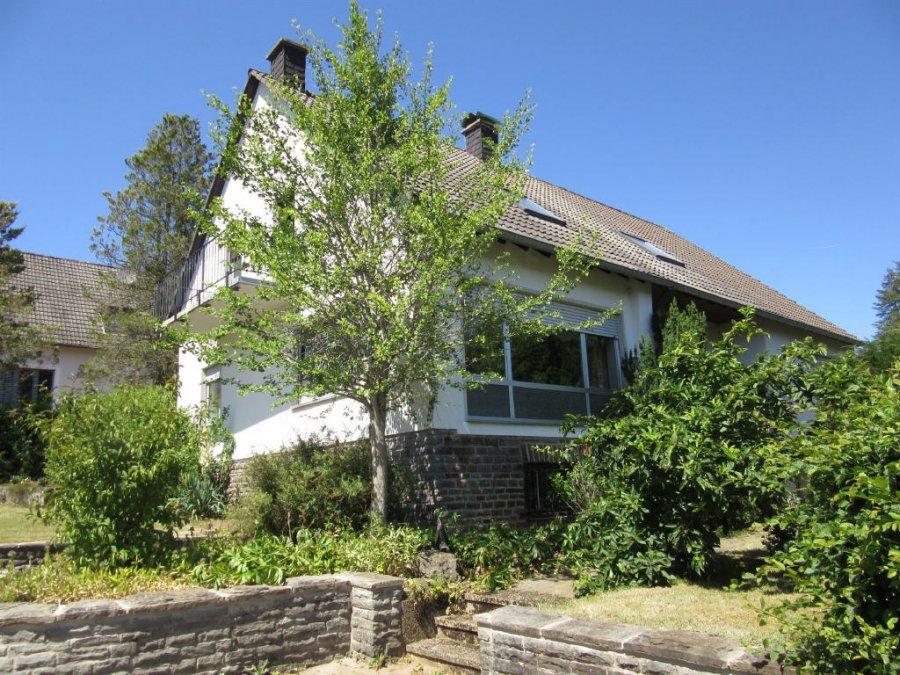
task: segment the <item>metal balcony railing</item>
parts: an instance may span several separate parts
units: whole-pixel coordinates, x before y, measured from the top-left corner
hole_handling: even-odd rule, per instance
[[[156,316],[164,320],[175,316],[180,312],[202,304],[212,298],[220,287],[237,283],[240,279],[242,264],[241,258],[232,253],[214,237],[206,239],[202,246],[191,253],[181,267],[169,273],[158,286],[156,290],[154,307]]]

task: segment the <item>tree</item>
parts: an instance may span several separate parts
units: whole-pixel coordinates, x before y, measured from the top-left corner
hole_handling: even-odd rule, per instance
[[[900,261],[895,261],[892,267],[886,273],[880,289],[876,292],[876,301],[874,305],[878,319],[876,323],[877,330],[873,339],[862,347],[862,354],[872,369],[876,372],[888,372],[894,363],[900,356]]]
[[[193,213],[203,206],[203,191],[207,185],[211,157],[201,138],[198,121],[186,115],[166,114],[150,133],[145,146],[126,161],[129,171],[125,177],[128,185],[116,194],[104,193],[108,203],[108,215],[98,218],[100,225],[93,231],[91,248],[100,260],[116,268],[105,276],[110,297],[102,299],[99,353],[90,364],[89,377],[117,381],[165,383],[176,374],[176,349],[170,334],[162,330],[152,311],[156,287],[169,271],[178,266],[186,255],[197,226]]]
[[[0,287],[4,288],[0,296],[0,371],[16,367],[29,357],[37,354],[41,333],[40,327],[29,325],[25,319],[33,309],[36,298],[31,288],[18,286],[15,276],[24,269],[24,258],[21,252],[11,246],[11,242],[21,234],[24,228],[13,226],[18,216],[16,203],[0,201]]]
[[[302,395],[336,394],[358,402],[368,416],[373,482],[372,515],[383,520],[387,513],[388,471],[387,415],[428,416],[437,387],[464,376],[463,345],[466,338],[485,347],[491,331],[475,329],[504,322],[510,332],[553,330],[539,321],[553,299],[572,287],[587,270],[587,262],[570,248],[557,251],[558,269],[542,294],[527,296],[512,291],[512,272],[495,246],[497,220],[522,194],[525,164],[514,150],[532,115],[525,101],[503,119],[492,154],[484,163],[461,160],[450,133],[449,85],[434,86],[430,52],[417,83],[410,80],[412,68],[398,41],[383,52],[381,19],[371,28],[366,14],[353,2],[336,49],[309,35],[317,93],[313,97],[288,83],[268,82],[272,104],[253,110],[244,100],[233,113],[219,102],[223,117],[223,174],[238,179],[266,205],[267,214],[232,211],[217,201],[209,228],[252,269],[265,270],[269,280],[250,295],[223,289],[219,328],[210,336],[219,346],[206,349],[205,358],[265,374],[263,384],[240,383],[244,390],[262,390],[288,402]]]

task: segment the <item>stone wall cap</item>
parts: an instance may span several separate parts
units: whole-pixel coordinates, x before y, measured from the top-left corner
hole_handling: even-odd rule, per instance
[[[403,578],[373,573],[349,572],[336,575],[338,579],[349,581],[354,588],[360,588],[370,590],[374,590],[393,587],[402,588],[405,582]]]
[[[569,623],[557,623],[546,626],[541,630],[541,637],[548,639],[575,645],[580,645],[602,650],[621,650],[626,643],[642,634],[645,629],[634,625],[572,619]]]
[[[0,605],[0,626],[5,626],[21,624],[44,624],[56,622],[56,605],[36,603],[4,603]]]
[[[549,624],[553,624],[566,617],[541,611],[530,607],[509,605],[485,613],[474,615],[477,625],[491,628],[491,629],[534,637],[541,637],[541,630]]]
[[[334,575],[309,575],[305,576],[290,577],[284,582],[287,587],[299,590],[308,589],[334,589],[339,587],[348,585],[348,580],[338,578]]]
[[[145,612],[164,611],[188,608],[201,605],[216,603],[219,599],[217,594],[211,590],[199,588],[184,588],[165,591],[137,593],[126,597],[118,601],[119,607],[128,614]]]
[[[657,660],[663,660],[685,666],[706,668],[721,671],[727,671],[729,662],[743,653],[743,649],[733,641],[724,638],[691,631],[655,629],[645,629],[638,635],[624,643],[623,650],[628,655]]]
[[[91,618],[115,616],[124,612],[117,601],[113,600],[97,599],[88,599],[60,605],[56,610],[56,616],[58,621],[91,619]]]
[[[289,594],[294,591],[287,586],[259,585],[241,585],[239,586],[230,586],[214,591],[215,595],[227,602],[238,601],[249,598],[253,598],[283,594]]]

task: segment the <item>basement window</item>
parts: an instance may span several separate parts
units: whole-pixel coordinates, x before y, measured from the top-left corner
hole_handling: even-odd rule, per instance
[[[642,238],[627,233],[623,231],[620,233],[631,241],[650,253],[656,256],[660,260],[684,267],[685,263],[681,260],[660,247],[653,244]]]
[[[565,219],[546,209],[527,197],[523,197],[519,202],[519,206],[528,214],[542,219],[562,225],[566,224]]]

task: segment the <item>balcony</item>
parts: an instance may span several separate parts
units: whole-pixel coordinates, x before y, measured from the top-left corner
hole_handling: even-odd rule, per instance
[[[202,246],[193,251],[180,268],[172,271],[162,280],[156,289],[154,307],[155,315],[164,321],[176,319],[187,312],[212,300],[221,287],[234,287],[242,281],[258,281],[259,277],[255,275],[248,276],[244,270],[240,256],[234,255],[214,237],[205,240]]]

